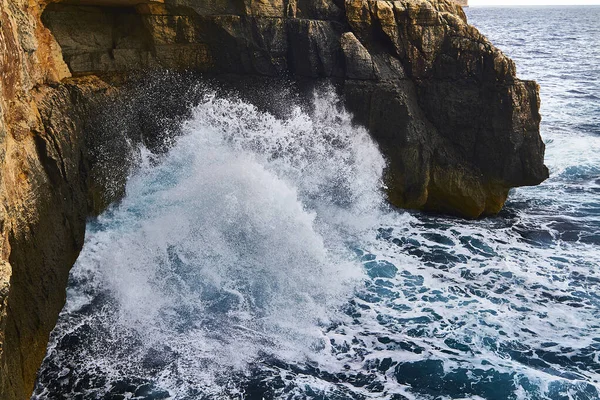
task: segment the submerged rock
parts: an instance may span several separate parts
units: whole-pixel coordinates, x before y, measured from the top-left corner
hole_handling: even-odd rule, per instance
[[[539,135],[539,97],[536,82],[517,80],[514,63],[469,25],[461,8],[450,0],[369,1],[365,0],[245,0],[241,1],[159,0],[84,0],[77,2],[13,0],[0,0],[0,169],[0,344],[0,399],[22,399],[30,396],[38,367],[44,355],[49,334],[64,303],[68,273],[82,246],[86,215],[99,212],[122,192],[124,177],[120,143],[103,139],[97,124],[90,123],[105,100],[115,98],[117,90],[133,72],[152,70],[189,70],[238,82],[242,88],[255,79],[288,78],[302,83],[328,79],[334,83],[358,122],[368,128],[388,161],[386,183],[390,202],[396,206],[455,214],[472,218],[499,212],[511,187],[540,184],[549,174],[543,163],[544,146]],[[158,133],[145,139],[151,144],[161,142],[162,118],[136,115],[141,131]],[[180,115],[185,112],[172,96],[164,96],[164,116]],[[120,171],[108,186],[103,175]]]

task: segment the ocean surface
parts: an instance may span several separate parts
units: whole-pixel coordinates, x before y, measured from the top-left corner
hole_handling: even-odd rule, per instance
[[[297,108],[287,119],[278,119],[243,102],[206,93],[172,149],[162,157],[140,150],[140,166],[129,180],[126,198],[89,224],[85,246],[71,274],[67,303],[51,338],[46,359],[40,369],[34,399],[579,399],[600,399],[600,7],[520,8],[468,8],[468,18],[517,64],[519,77],[537,80],[541,86],[543,136],[551,179],[537,187],[515,189],[500,216],[472,221],[388,209],[381,194],[382,157],[364,129],[354,127],[334,95],[325,90],[316,94],[312,113]]]

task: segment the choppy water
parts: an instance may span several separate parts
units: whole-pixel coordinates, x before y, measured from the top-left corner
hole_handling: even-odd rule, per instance
[[[286,120],[277,119],[240,101],[214,97],[208,91],[176,144],[164,158],[142,152],[140,168],[129,181],[125,200],[89,224],[85,249],[72,272],[67,304],[55,329],[38,380],[35,399],[153,399],[164,398],[187,399],[596,399],[600,398],[600,45],[600,7],[562,8],[470,8],[470,20],[517,62],[520,76],[537,80],[542,85],[542,126],[551,178],[540,187],[516,189],[501,216],[475,222],[386,209],[380,190],[383,160],[364,130],[351,126],[350,119],[327,91],[316,96],[313,113],[297,111]]]

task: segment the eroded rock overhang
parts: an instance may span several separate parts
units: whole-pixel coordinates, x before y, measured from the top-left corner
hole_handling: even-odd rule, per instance
[[[461,7],[450,1],[407,0],[394,2],[357,0],[339,1],[274,0],[218,1],[168,0],[157,2],[87,0],[55,3],[48,6],[42,18],[60,45],[65,61],[75,76],[124,72],[149,69],[192,70],[207,73],[246,76],[288,76],[294,79],[328,78],[337,83],[357,121],[368,127],[389,161],[387,178],[391,203],[400,207],[426,209],[471,217],[497,213],[501,208],[511,187],[538,184],[548,176],[543,163],[544,146],[539,135],[539,101],[537,84],[516,79],[514,63],[492,45],[474,28],[468,25]]]

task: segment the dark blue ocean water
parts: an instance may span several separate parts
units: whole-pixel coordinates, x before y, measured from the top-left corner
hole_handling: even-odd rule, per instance
[[[386,209],[378,181],[385,162],[364,130],[354,127],[332,93],[318,93],[312,115],[299,109],[282,121],[240,101],[215,97],[208,92],[169,154],[160,158],[141,150],[139,170],[129,180],[126,199],[89,224],[85,247],[71,275],[67,304],[53,335],[39,377],[34,399],[498,399],[600,399],[600,7],[520,8],[469,8],[469,20],[517,63],[519,76],[541,83],[543,132],[551,178],[539,187],[515,189],[501,215],[476,222]]]

